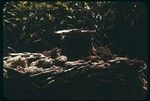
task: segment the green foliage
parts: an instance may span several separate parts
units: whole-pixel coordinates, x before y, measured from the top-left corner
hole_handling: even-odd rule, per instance
[[[27,1],[11,1],[6,3],[3,10],[4,14],[4,43],[6,47],[9,46],[13,47],[19,51],[37,51],[38,49],[43,50],[54,47],[51,45],[57,44],[53,34],[54,31],[58,30],[74,28],[87,29],[96,29],[99,34],[96,37],[100,40],[104,40],[107,44],[109,43],[114,41],[113,36],[116,38],[117,35],[120,39],[120,35],[116,33],[112,36],[111,33],[114,33],[117,28],[121,30],[122,29],[126,31],[133,30],[132,29],[135,21],[138,17],[143,11],[143,9],[140,9],[140,4],[136,2],[130,2],[128,3],[120,2],[102,1],[104,2],[96,1],[95,2],[89,1],[62,1],[52,2],[48,1],[44,2],[39,2],[33,1],[35,2]],[[125,32],[124,35],[128,37],[127,32]],[[120,23],[125,23],[121,25]],[[108,43],[107,42],[109,39]]]

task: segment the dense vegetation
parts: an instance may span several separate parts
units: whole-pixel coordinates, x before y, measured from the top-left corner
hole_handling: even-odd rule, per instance
[[[82,1],[84,2],[71,1],[61,2],[63,1],[52,2],[48,1],[44,2],[18,1],[11,1],[5,3],[3,10],[4,16],[3,14],[4,20],[3,24],[4,26],[4,51],[8,46],[14,48],[18,52],[30,51],[33,52],[47,50],[52,48],[59,43],[53,32],[58,30],[74,28],[91,29],[95,29],[100,34],[96,38],[95,44],[98,46],[100,42],[103,45],[109,45],[109,47],[115,54],[119,54],[128,55],[136,57],[140,57],[146,60],[147,52],[147,38],[146,34],[147,29],[146,24],[147,20],[147,15],[146,5],[141,2],[120,2],[104,1],[102,2],[98,1],[94,2],[90,2]]]
[[[3,69],[4,83],[4,95],[9,99],[13,98],[34,99],[65,99],[63,98],[72,99],[119,99],[143,99],[147,93],[147,59],[147,10],[146,5],[142,2],[127,2],[97,1],[94,2],[90,1],[60,1],[52,2],[48,1],[42,2],[32,1],[11,1],[5,3],[3,9],[3,26],[4,35],[3,39],[4,45]],[[75,29],[96,30],[95,40],[93,41],[83,35],[76,34],[64,37],[66,38],[61,44],[61,38],[53,32],[56,31],[66,29]],[[17,52],[24,52],[22,53],[16,53],[9,54],[13,49]],[[60,54],[60,49],[55,46],[61,46],[63,54]],[[95,46],[90,51],[93,42]],[[33,52],[43,52],[41,53],[31,53]],[[46,51],[52,49],[52,51]]]

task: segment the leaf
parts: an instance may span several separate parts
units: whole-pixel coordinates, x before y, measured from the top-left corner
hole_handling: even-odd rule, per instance
[[[11,12],[8,11],[7,13],[13,15],[11,16],[15,16],[15,14]]]
[[[73,18],[70,16],[66,16],[71,19]]]

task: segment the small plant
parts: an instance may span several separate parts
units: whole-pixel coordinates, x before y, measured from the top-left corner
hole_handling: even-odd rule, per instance
[[[112,54],[110,49],[107,47],[100,46],[102,47],[98,47],[96,50],[96,55],[98,55],[101,59],[106,61],[114,58],[113,54]]]

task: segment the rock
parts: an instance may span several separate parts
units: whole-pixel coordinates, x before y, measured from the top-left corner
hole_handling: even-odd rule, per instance
[[[19,56],[15,56],[17,57],[13,57],[11,58],[6,60],[7,67],[8,66],[12,68],[17,68],[15,67],[20,66],[24,68],[27,67],[27,63],[26,58]]]
[[[65,66],[65,62],[67,61],[67,57],[62,55],[62,56],[57,57],[55,60],[55,65],[63,67],[61,66]]]
[[[125,61],[130,60],[126,57],[115,57],[117,58],[107,61],[111,63],[112,62]]]
[[[26,68],[24,68],[25,71],[32,74],[42,72],[43,69],[41,68],[39,68],[35,66],[30,66]]]
[[[53,64],[54,66],[54,59],[46,57],[47,58],[43,58],[39,60],[35,61],[30,64],[30,66],[35,66],[44,68],[48,68],[52,66]]]
[[[65,64],[66,67],[69,67],[82,65],[86,62],[83,60],[78,60],[76,61],[67,61]]]
[[[28,64],[28,66],[34,61],[41,59],[42,58],[34,55],[30,55],[30,57],[26,57],[26,60]]]
[[[62,62],[66,62],[67,61],[67,57],[65,56],[60,56],[56,58],[56,61]]]
[[[29,55],[31,55],[38,58],[45,58],[47,56],[45,56],[41,53],[32,53]]]
[[[11,58],[11,56],[7,56],[2,59],[5,61]]]
[[[89,93],[90,97],[95,98],[95,94],[98,98],[103,96],[107,97],[107,96],[111,98],[120,96],[123,98],[127,98],[131,97],[136,98],[140,96],[144,97],[146,95],[148,86],[146,76],[147,66],[144,61],[137,60],[133,59],[129,59],[125,57],[117,57],[113,59],[107,61],[103,60],[98,56],[93,56],[89,57],[84,60],[68,61],[66,56],[60,56],[55,59],[53,59],[49,57],[42,57],[38,54],[32,54],[28,57],[14,56],[16,57],[5,57],[3,61],[3,64],[4,78],[6,82],[5,85],[10,84],[10,86],[6,86],[6,88],[11,88],[10,91],[14,91],[17,89],[16,88],[12,86],[7,80],[12,80],[11,82],[21,90],[22,85],[28,89],[33,89],[39,93],[41,95],[45,97],[50,98],[54,96],[59,97],[60,93],[61,93],[64,98],[68,97],[68,95],[72,94],[70,97],[74,96],[74,98],[78,98],[82,97],[86,99]],[[26,66],[27,62],[29,63],[32,62],[30,65]],[[13,82],[18,78],[18,82]],[[28,82],[26,83],[21,83],[22,82]],[[19,83],[20,83],[22,84],[21,87]],[[17,92],[18,94],[21,92]],[[55,89],[60,89],[58,90]]]

